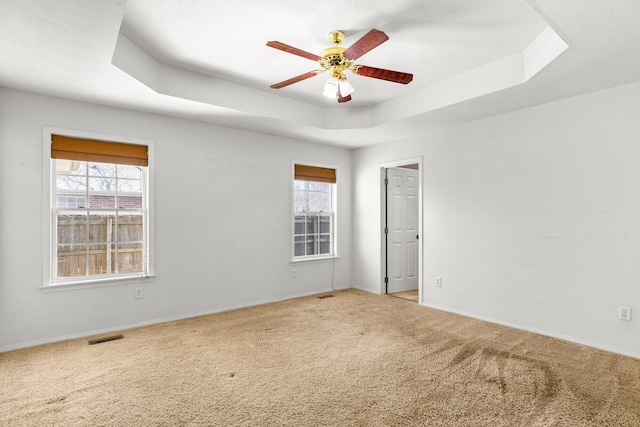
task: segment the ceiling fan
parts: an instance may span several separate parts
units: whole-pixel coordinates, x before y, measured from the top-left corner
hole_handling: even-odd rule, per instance
[[[316,55],[277,41],[267,41],[267,46],[312,60],[316,61],[321,65],[320,69],[308,72],[270,86],[274,89],[279,89],[300,81],[313,77],[328,70],[331,76],[325,85],[323,95],[336,99],[340,104],[352,100],[351,94],[354,90],[353,86],[347,81],[344,71],[349,70],[358,75],[404,84],[411,82],[413,78],[412,74],[361,65],[354,64],[354,61],[366,53],[388,40],[389,38],[384,32],[376,29],[372,29],[348,48],[339,46],[346,36],[340,31],[333,31],[328,35],[334,45],[322,51],[320,55]]]

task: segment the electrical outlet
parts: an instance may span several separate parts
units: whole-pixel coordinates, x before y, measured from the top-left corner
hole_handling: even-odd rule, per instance
[[[627,306],[619,306],[619,318],[620,320],[631,321],[631,307]]]
[[[291,278],[296,278],[297,276],[297,271],[294,269],[292,269],[291,272]]]
[[[442,277],[436,277],[435,280],[435,286],[438,287],[442,287]]]
[[[139,287],[137,288],[135,288],[134,295],[135,295],[135,299],[142,299],[143,297],[143,288]]]

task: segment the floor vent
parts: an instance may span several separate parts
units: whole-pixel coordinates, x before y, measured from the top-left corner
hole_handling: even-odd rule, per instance
[[[317,297],[317,298],[321,299],[333,297],[335,296],[331,294],[326,294],[328,295],[322,295]]]
[[[102,343],[110,341],[118,340],[124,338],[124,336],[120,334],[121,335],[116,335],[108,336],[100,338],[89,340],[89,345],[99,344]]]

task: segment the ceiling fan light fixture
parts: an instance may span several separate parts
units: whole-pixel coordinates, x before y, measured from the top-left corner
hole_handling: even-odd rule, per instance
[[[333,76],[331,76],[327,81],[324,86],[323,94],[325,97],[334,99],[337,97],[338,91],[339,82],[337,78]]]
[[[346,78],[344,78],[339,80],[339,92],[341,96],[345,97],[353,93],[354,92],[354,88],[350,83]]]
[[[346,78],[344,75],[337,77],[332,75],[327,81],[324,86],[323,95],[328,98],[335,99],[339,97],[346,97],[354,92],[354,88]]]

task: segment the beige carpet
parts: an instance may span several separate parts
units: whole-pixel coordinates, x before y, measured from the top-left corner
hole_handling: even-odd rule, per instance
[[[0,354],[0,426],[510,426],[640,426],[640,364],[638,360],[422,307],[408,300],[351,290],[336,292],[322,299],[314,296],[121,332],[124,339],[88,346],[88,338]]]
[[[417,302],[419,301],[419,294],[418,290],[413,290],[409,291],[406,291],[388,294],[395,297],[396,297],[405,299]]]

